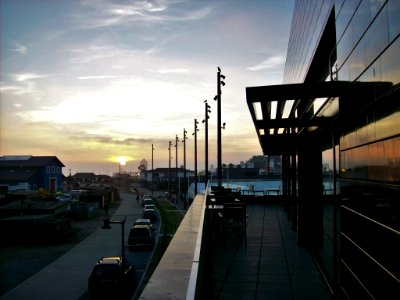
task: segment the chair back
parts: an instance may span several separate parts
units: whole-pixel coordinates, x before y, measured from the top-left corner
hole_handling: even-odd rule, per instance
[[[228,202],[230,203],[224,203],[223,210],[223,215],[224,219],[235,219],[239,220],[247,218],[246,217],[246,203],[238,202],[239,203],[234,203]]]

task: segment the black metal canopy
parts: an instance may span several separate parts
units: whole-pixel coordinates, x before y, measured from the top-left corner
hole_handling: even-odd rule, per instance
[[[336,81],[326,81],[322,82],[311,82],[296,84],[289,84],[253,87],[246,87],[247,104],[255,126],[264,155],[279,155],[287,153],[292,153],[311,136],[321,139],[328,129],[332,129],[334,123],[350,117],[361,109],[367,106],[393,85],[387,82],[358,82]],[[318,109],[314,107],[316,99],[320,99]],[[326,137],[331,140],[330,136]]]

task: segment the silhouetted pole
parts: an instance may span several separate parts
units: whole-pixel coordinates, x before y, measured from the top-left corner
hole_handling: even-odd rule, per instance
[[[217,94],[214,100],[217,100],[217,178],[221,184],[222,178],[222,147],[221,132],[222,128],[221,113],[221,85],[225,85],[224,81],[220,80],[222,79],[220,78],[225,79],[225,76],[221,74],[221,70],[218,66],[217,79]]]
[[[182,182],[186,183],[187,182],[186,177],[187,177],[186,170],[186,141],[187,137],[186,136],[187,132],[184,127],[183,132],[183,142],[182,140],[184,147],[184,181]],[[185,200],[184,198],[185,205],[185,209],[186,207],[186,202],[187,188],[184,194]]]
[[[194,196],[198,195],[197,194],[197,185],[198,181],[197,170],[197,133],[198,129],[197,126],[198,122],[197,119],[194,119],[194,132],[193,134],[195,138],[194,149],[194,156],[195,174],[195,191]]]
[[[209,118],[208,113],[212,112],[211,111],[210,108],[211,108],[209,104],[208,106],[207,100],[204,101],[205,105],[205,118],[203,121],[204,124],[205,122],[205,186],[207,186],[208,180],[208,120]]]
[[[175,200],[179,199],[178,196],[179,196],[178,193],[178,144],[179,140],[177,134],[176,136],[175,142],[176,154],[176,164],[175,177],[176,193],[176,197],[177,199]],[[176,203],[178,203],[177,201]]]
[[[152,173],[151,177],[152,175],[151,182],[151,187],[152,195],[153,197],[154,183],[154,179],[153,181],[154,175],[154,147],[152,143],[152,171],[151,175]]]
[[[170,186],[171,170],[171,149],[172,143],[173,142],[169,141],[169,148],[168,146],[169,154],[169,161],[168,178],[168,197],[170,200],[170,191],[171,193]]]

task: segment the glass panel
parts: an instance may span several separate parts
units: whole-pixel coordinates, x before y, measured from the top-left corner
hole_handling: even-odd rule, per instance
[[[361,37],[362,36],[369,25],[371,20],[370,15],[369,0],[363,0],[360,4],[355,13],[351,22],[352,30],[353,31],[352,38],[353,42],[357,42]]]
[[[388,21],[389,37],[389,41],[392,41],[400,32],[400,1],[396,0],[390,0],[392,1],[388,1]]]
[[[338,71],[338,80],[345,81],[350,81],[350,78],[349,63],[347,62],[343,64]]]
[[[371,20],[374,19],[377,14],[383,5],[385,4],[386,0],[369,0],[370,4],[370,12]]]
[[[364,144],[368,142],[368,135],[366,123],[367,121],[364,117],[363,119],[358,121],[357,124],[357,128],[358,128],[356,133],[357,135],[357,142],[356,140],[357,145]]]
[[[399,122],[400,114],[399,110],[391,115],[376,121],[376,131],[377,139],[380,139],[396,135],[400,133]]]
[[[354,50],[352,54],[350,56],[348,60],[349,68],[350,81],[353,81],[357,79],[364,70],[365,68],[365,58],[366,54],[365,53],[365,46],[364,48],[362,41]]]
[[[393,172],[392,176],[394,177],[394,181],[398,184],[400,184],[400,137],[398,137],[393,140],[393,161],[392,159]]]
[[[385,51],[381,57],[382,65],[382,81],[391,82],[395,85],[396,84],[400,83],[400,38],[396,38],[398,39]]]
[[[366,69],[359,79],[359,81],[368,82],[375,81],[382,81],[382,73],[381,58],[380,58],[374,62],[368,69]]]
[[[363,40],[365,44],[366,56],[366,64],[369,65],[372,61],[376,59],[379,54],[383,51],[388,44],[388,39],[387,16],[387,11],[384,7],[383,9],[373,23],[364,36]]]

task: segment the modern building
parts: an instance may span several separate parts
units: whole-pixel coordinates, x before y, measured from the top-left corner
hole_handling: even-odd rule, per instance
[[[62,172],[62,167],[65,167],[63,163],[55,156],[0,156],[0,185],[6,186],[9,191],[20,190],[37,190],[41,188],[51,193],[54,193],[61,190],[63,177]]]
[[[311,250],[327,281],[338,298],[355,299],[391,299],[400,293],[400,88],[400,1],[394,0],[379,1],[365,0],[300,0],[295,3],[284,76],[284,85],[248,87],[246,91],[248,105],[264,155],[282,155],[283,193],[288,201],[287,211],[292,223],[292,228],[297,231],[298,244]],[[329,180],[334,192],[331,196],[324,196],[322,168],[328,164],[335,171]]]

